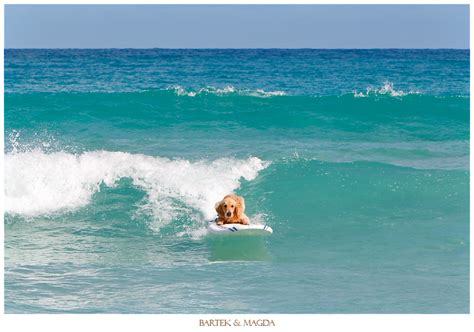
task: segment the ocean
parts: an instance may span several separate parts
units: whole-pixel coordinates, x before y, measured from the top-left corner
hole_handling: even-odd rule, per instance
[[[270,313],[274,314],[363,313],[469,313],[469,50],[447,50],[183,49],[105,49],[101,50],[9,49],[5,50],[5,130],[4,300],[6,313]],[[231,191],[244,197],[251,222],[271,225],[274,234],[266,237],[208,236],[205,224],[215,217],[214,204]]]

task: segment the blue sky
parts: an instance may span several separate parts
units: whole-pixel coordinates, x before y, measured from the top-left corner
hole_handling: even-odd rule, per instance
[[[12,5],[5,5],[5,48],[227,48],[469,48],[469,5],[213,5]]]

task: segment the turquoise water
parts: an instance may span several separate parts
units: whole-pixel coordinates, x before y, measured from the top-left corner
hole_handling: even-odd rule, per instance
[[[12,313],[469,313],[469,51],[461,50],[5,50],[5,312]],[[205,223],[214,216],[213,204],[231,191],[246,197],[247,213],[254,222],[270,224],[275,233],[270,237],[211,237],[206,234]]]

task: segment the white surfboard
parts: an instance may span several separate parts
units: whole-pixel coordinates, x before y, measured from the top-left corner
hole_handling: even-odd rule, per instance
[[[232,234],[239,235],[270,235],[274,232],[271,227],[267,225],[255,224],[244,225],[240,224],[229,224],[217,225],[214,219],[208,223],[207,229],[210,234],[215,234],[222,235],[226,234],[228,235]]]

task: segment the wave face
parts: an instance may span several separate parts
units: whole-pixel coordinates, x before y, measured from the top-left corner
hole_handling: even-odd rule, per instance
[[[297,156],[308,159],[343,162],[364,160],[425,169],[469,169],[469,98],[420,95],[391,96],[393,94],[369,94],[363,98],[352,95],[318,97],[306,96],[257,96],[232,92],[203,93],[191,96],[171,90],[124,93],[60,93],[6,94],[4,103],[12,110],[5,115],[7,151],[16,151],[19,146],[44,149],[54,151],[62,150],[63,146],[74,152],[97,150],[123,151],[171,158],[182,157],[189,159],[208,158],[260,156],[267,160]],[[62,144],[54,143],[59,136]]]
[[[80,312],[85,313],[462,313],[469,312],[469,142],[470,136],[469,51],[441,50],[15,50],[5,50],[5,312],[12,313]],[[270,224],[275,233],[269,238],[216,239],[206,236],[206,222],[215,217],[214,203],[230,191],[246,197],[246,213],[254,222]]]

